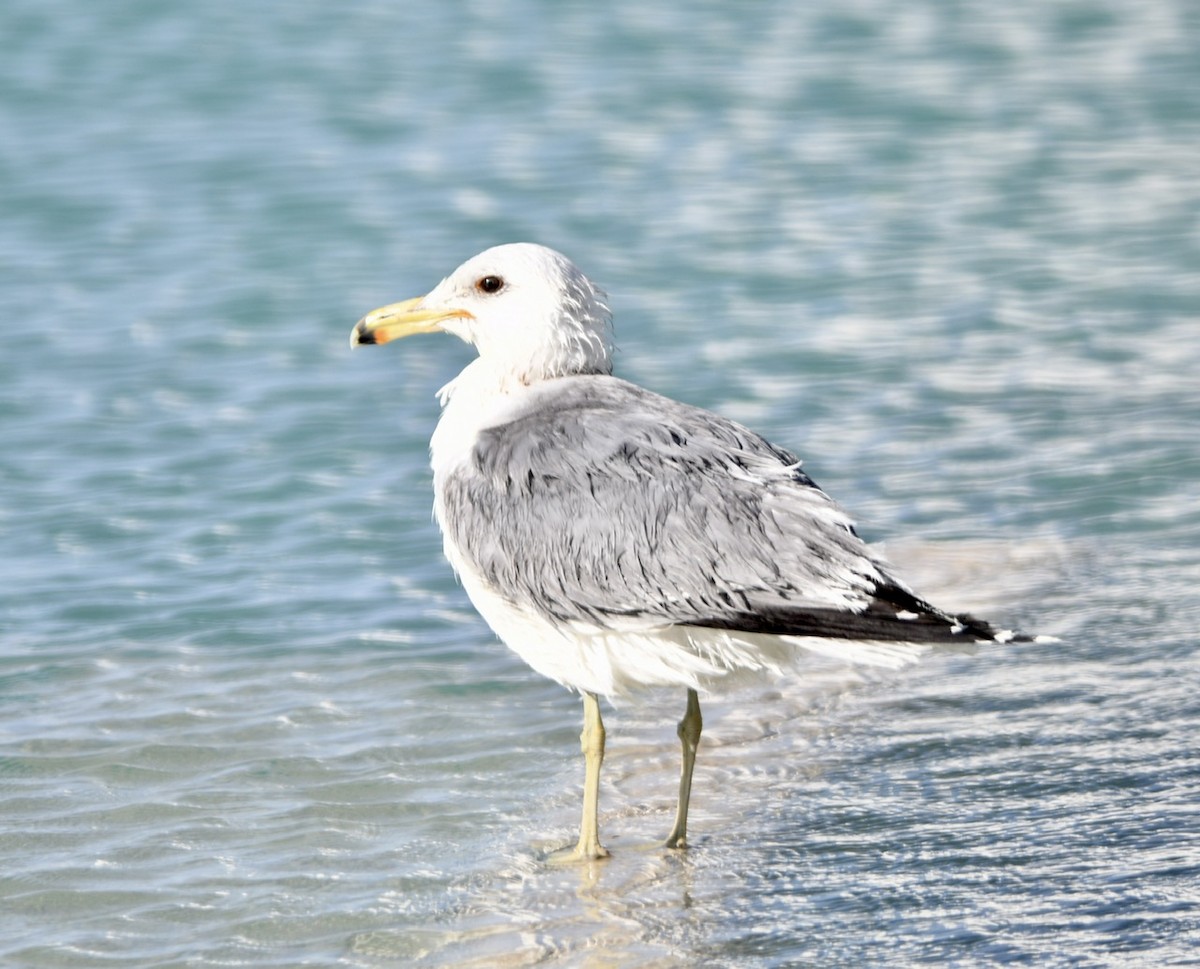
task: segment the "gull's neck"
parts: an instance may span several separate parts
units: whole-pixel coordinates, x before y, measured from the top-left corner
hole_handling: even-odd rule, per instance
[[[436,480],[468,457],[480,430],[508,421],[526,402],[538,384],[525,383],[508,371],[499,370],[482,356],[474,361],[437,392],[443,408],[442,414],[430,442],[431,460]]]
[[[477,357],[454,378],[437,391],[436,395],[444,411],[455,398],[471,397],[475,398],[499,396],[510,393],[513,387],[523,383],[510,372],[497,367],[484,357]]]

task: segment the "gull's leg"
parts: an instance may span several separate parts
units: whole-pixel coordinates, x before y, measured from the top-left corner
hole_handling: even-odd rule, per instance
[[[588,860],[606,857],[610,854],[599,842],[598,827],[598,802],[600,770],[603,759],[605,742],[605,730],[602,722],[598,700],[594,694],[584,692],[584,726],[581,735],[581,748],[585,758],[585,782],[580,837],[573,854],[576,858]]]
[[[687,692],[687,704],[685,713],[678,725],[677,733],[681,741],[682,761],[677,811],[674,826],[665,843],[665,847],[678,848],[687,848],[686,829],[692,779],[696,752],[702,729],[702,719],[697,692],[689,688]]]

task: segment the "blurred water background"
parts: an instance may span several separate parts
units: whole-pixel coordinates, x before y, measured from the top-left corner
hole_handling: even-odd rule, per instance
[[[1200,609],[1200,7],[1186,0],[671,3],[448,0],[441,4],[6,0],[0,14],[0,965],[24,967],[429,966],[736,967],[906,965],[1154,966],[1200,964]],[[886,674],[814,663],[810,677],[708,702],[688,853],[660,851],[673,808],[681,695],[606,707],[610,743],[601,809],[610,862],[563,870],[541,856],[574,837],[581,780],[578,698],[524,669],[474,615],[439,552],[425,455],[440,388],[471,356],[450,337],[350,354],[348,331],[366,309],[423,291],[476,250],[521,239],[561,248],[611,293],[624,376],[740,419],[793,450],[926,594],[1063,640],[939,656]]]

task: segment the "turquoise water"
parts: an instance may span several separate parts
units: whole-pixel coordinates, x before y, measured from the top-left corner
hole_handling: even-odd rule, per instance
[[[487,3],[201,4],[9,0],[0,18],[0,794],[0,964],[25,967],[410,966],[737,967],[907,965],[1150,966],[1196,964],[1200,922],[1200,672],[1196,661],[1200,562],[1200,12],[1186,0],[1107,4],[854,1],[832,10],[786,4]],[[563,249],[611,293],[624,376],[745,421],[805,456],[805,465],[930,597],[1063,640],[933,657],[905,671],[866,672],[815,663],[809,678],[708,701],[688,853],[656,849],[671,823],[682,696],[652,696],[611,709],[601,822],[612,860],[563,870],[540,859],[574,835],[581,782],[578,699],[527,671],[476,618],[439,553],[425,455],[439,387],[471,358],[466,346],[434,338],[350,354],[349,327],[370,307],[424,291],[464,258],[493,243],[525,239]]]

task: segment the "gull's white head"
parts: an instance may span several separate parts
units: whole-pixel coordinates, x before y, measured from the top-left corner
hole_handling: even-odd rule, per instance
[[[527,242],[492,247],[462,264],[425,296],[386,306],[369,313],[356,325],[351,338],[352,345],[384,343],[413,334],[440,330],[454,334],[477,348],[481,360],[502,379],[513,378],[526,383],[559,376],[611,372],[610,314],[603,293],[564,255],[545,247]]]

